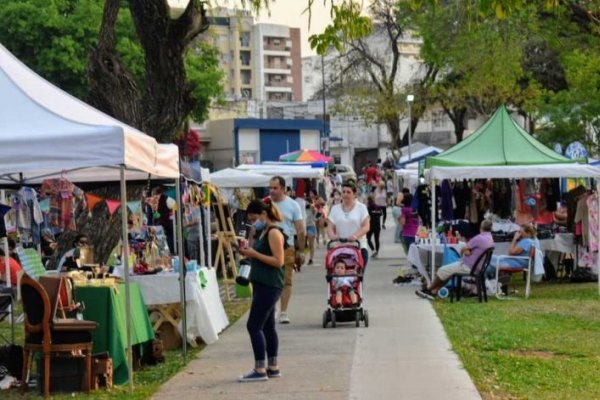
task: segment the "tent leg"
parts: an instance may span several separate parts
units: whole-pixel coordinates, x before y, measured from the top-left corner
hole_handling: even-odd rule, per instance
[[[184,360],[187,356],[187,324],[186,301],[185,285],[186,275],[186,270],[183,246],[183,229],[182,218],[181,195],[181,181],[179,178],[175,181],[176,189],[176,201],[177,205],[176,218],[176,228],[175,233],[177,240],[177,248],[179,260],[180,298],[182,314],[182,349]]]
[[[436,239],[436,234],[435,230],[436,224],[436,180],[432,178],[431,183],[431,229],[430,233],[431,249],[431,281],[433,281],[435,274],[435,261]]]
[[[122,233],[123,255],[123,259],[122,261],[124,269],[125,287],[125,315],[127,316],[126,321],[127,354],[128,382],[129,392],[133,393],[133,368],[131,320],[131,301],[129,269],[128,229],[127,224],[127,200],[126,187],[125,166],[121,164],[120,170],[121,211]]]

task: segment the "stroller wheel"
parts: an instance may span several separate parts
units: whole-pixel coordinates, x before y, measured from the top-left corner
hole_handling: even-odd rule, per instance
[[[323,314],[322,320],[322,324],[323,328],[326,328],[329,321],[328,316],[328,312],[330,311],[325,311]]]
[[[355,326],[358,327],[360,326],[361,314],[361,312],[360,311],[356,311],[355,314]]]
[[[363,313],[363,318],[365,327],[368,327],[369,325],[369,319],[368,312],[366,309]]]
[[[336,316],[335,312],[331,312],[331,324],[332,328],[336,328]]]

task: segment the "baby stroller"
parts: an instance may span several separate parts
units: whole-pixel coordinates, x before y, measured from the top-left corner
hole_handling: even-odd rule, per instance
[[[326,269],[327,291],[327,310],[323,313],[322,324],[325,329],[330,321],[333,328],[335,328],[338,322],[347,322],[354,321],[356,327],[360,327],[360,322],[363,321],[366,328],[369,324],[368,311],[363,308],[363,292],[362,288],[363,284],[364,262],[361,254],[359,242],[349,243],[344,240],[338,241],[330,241],[327,245],[327,252],[325,264]],[[352,281],[351,288],[342,288],[342,299],[341,304],[338,304],[336,297],[337,290],[335,280],[342,277],[351,277]],[[335,264],[342,260],[346,265],[346,274],[342,276],[335,274]],[[352,304],[350,292],[356,293],[356,303]]]

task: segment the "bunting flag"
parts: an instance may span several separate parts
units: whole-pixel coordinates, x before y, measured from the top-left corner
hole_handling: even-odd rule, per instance
[[[107,206],[110,215],[112,218],[112,216],[116,210],[120,207],[121,203],[120,201],[116,200],[105,199]]]
[[[49,212],[50,208],[50,200],[51,199],[47,198],[46,199],[39,201],[39,205],[42,212]]]
[[[130,201],[128,202],[127,203],[127,207],[130,209],[133,214],[136,214],[138,211],[141,205],[141,201]]]
[[[86,193],[85,195],[87,204],[87,207],[90,212],[103,200],[102,198],[93,194]]]

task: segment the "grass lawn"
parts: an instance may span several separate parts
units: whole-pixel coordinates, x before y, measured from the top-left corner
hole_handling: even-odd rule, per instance
[[[479,304],[476,299],[463,299],[459,304],[446,301],[434,301],[434,307],[443,324],[453,346],[484,399],[600,399],[600,380],[597,375],[600,368],[600,299],[596,283],[577,284],[565,283],[546,283],[532,284],[532,294],[528,300],[523,299],[524,285],[518,283],[516,300],[498,300],[492,297],[487,304]]]
[[[188,347],[188,356],[185,361],[180,350],[165,351],[166,362],[155,366],[147,366],[134,373],[134,392],[130,395],[128,391],[128,385],[116,386],[110,391],[106,390],[96,391],[87,396],[83,393],[74,395],[68,394],[52,395],[53,398],[62,399],[72,399],[76,398],[87,399],[148,399],[157,391],[162,384],[168,380],[187,364],[187,362],[197,357],[204,345],[194,348]],[[231,324],[241,317],[248,309],[250,304],[249,299],[229,301],[223,303]],[[0,398],[4,400],[13,400],[31,398],[41,398],[37,388],[31,388],[26,396],[21,396],[17,389],[12,389],[8,391],[0,391]],[[20,323],[16,328],[16,343],[23,343],[23,327]],[[5,334],[9,337],[10,329],[6,322],[1,322],[0,327],[0,333]],[[19,315],[21,311],[19,306],[16,315]]]

